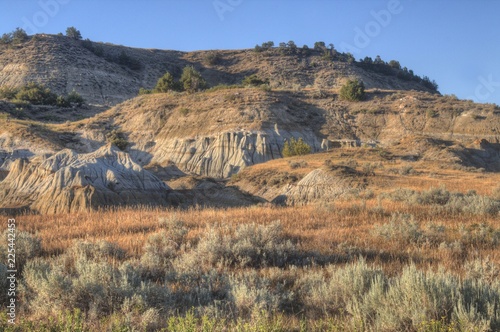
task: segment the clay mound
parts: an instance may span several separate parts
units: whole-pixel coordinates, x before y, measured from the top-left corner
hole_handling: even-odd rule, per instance
[[[318,169],[314,170],[308,174],[300,181],[294,185],[288,185],[283,189],[282,194],[273,199],[273,203],[287,205],[302,205],[315,202],[327,202],[332,201],[356,187],[353,178],[357,173],[354,169],[347,167],[340,167],[332,170]]]
[[[92,153],[84,154],[79,154],[71,150],[64,150],[48,158],[36,158],[30,161],[26,159],[19,159],[12,164],[9,174],[0,184],[0,208],[18,208],[27,207],[31,210],[43,214],[50,214],[83,211],[100,207],[127,205],[141,205],[162,206],[168,204],[167,196],[170,189],[159,179],[136,163],[132,161],[129,155],[112,146],[108,145]]]

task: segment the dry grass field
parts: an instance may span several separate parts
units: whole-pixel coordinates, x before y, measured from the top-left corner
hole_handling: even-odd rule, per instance
[[[48,330],[94,330],[127,331],[132,330],[213,331],[224,330],[255,331],[474,331],[494,330],[500,326],[500,315],[495,308],[500,304],[499,268],[500,264],[500,174],[465,170],[444,162],[405,161],[374,149],[345,149],[332,152],[277,160],[248,168],[227,184],[260,191],[257,179],[286,173],[298,181],[312,169],[347,164],[361,174],[359,180],[365,184],[346,193],[333,202],[319,202],[301,206],[277,206],[269,204],[242,208],[220,209],[193,207],[185,210],[169,209],[129,208],[60,215],[21,215],[16,218],[19,231],[26,232],[32,255],[29,262],[23,261],[22,303],[23,329],[41,325]]]

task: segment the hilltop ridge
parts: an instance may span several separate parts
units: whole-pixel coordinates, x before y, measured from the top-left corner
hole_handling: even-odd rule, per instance
[[[239,84],[245,76],[255,74],[269,81],[270,87],[288,89],[315,88],[320,89],[334,89],[339,87],[347,77],[357,78],[363,81],[367,88],[377,88],[382,89],[432,91],[429,87],[402,74],[398,75],[389,70],[369,70],[373,65],[360,62],[339,53],[337,57],[330,57],[327,49],[320,51],[310,49],[306,52],[299,49],[290,55],[278,47],[259,52],[253,49],[239,50],[221,50],[186,52],[166,50],[133,48],[105,43],[98,43],[87,40],[76,40],[65,36],[37,34],[20,44],[11,46],[0,46],[0,85],[9,86],[21,86],[33,81],[45,85],[58,94],[66,94],[73,90],[79,93],[91,104],[106,105],[113,105],[136,96],[140,88],[152,88],[160,77],[167,71],[178,78],[184,66],[193,66],[201,73],[211,86],[222,84]]]

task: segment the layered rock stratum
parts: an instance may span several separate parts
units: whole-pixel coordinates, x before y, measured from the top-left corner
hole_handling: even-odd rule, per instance
[[[131,160],[129,155],[111,146],[106,146],[90,154],[79,154],[71,150],[64,150],[46,159],[40,158],[29,160],[24,158],[16,160],[11,166],[9,174],[0,184],[0,200],[3,207],[11,207],[28,208],[36,213],[48,214],[85,211],[93,208],[104,207],[133,205],[156,206],[167,206],[170,188],[156,177]]]

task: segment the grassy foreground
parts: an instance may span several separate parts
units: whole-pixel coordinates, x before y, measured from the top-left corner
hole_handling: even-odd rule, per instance
[[[479,195],[474,192],[460,193],[437,188],[424,191],[397,189],[376,195],[358,195],[329,204],[279,208],[268,206],[222,210],[212,209],[170,210],[132,209],[52,216],[18,215],[17,260],[20,276],[16,325],[7,325],[3,317],[1,330],[92,331],[234,331],[492,331],[500,329],[500,282],[499,278],[500,202],[496,197]],[[7,298],[2,294],[3,306]]]

